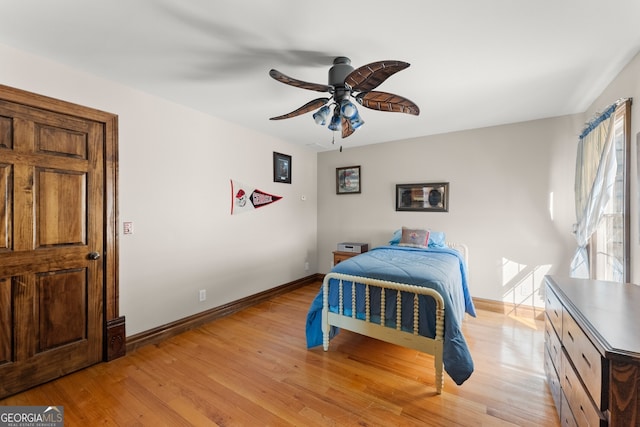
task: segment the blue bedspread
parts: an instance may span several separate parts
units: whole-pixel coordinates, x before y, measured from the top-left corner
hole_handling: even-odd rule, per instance
[[[457,251],[447,248],[429,248],[425,249],[392,245],[376,247],[370,251],[341,262],[332,269],[333,272],[367,277],[428,287],[437,290],[443,297],[445,305],[445,325],[443,351],[444,367],[449,376],[460,386],[473,372],[474,366],[466,341],[461,330],[461,326],[465,312],[475,317],[476,313],[468,289],[467,282],[466,265],[463,258]],[[307,347],[311,348],[322,344],[321,316],[322,308],[322,289],[310,306],[307,318],[306,329]],[[433,338],[435,334],[435,304],[432,298],[421,296],[419,308],[421,312],[420,318],[427,319],[419,325],[419,334]],[[412,302],[410,298],[403,298],[402,319],[402,329],[412,330]],[[387,297],[385,307],[386,325],[393,327],[396,318],[395,297]],[[331,286],[333,279],[330,283],[329,299],[330,311],[338,312],[338,297],[337,286]],[[372,318],[379,318],[380,290],[371,293]],[[363,317],[364,307],[363,293],[356,286],[356,305],[357,317]],[[349,302],[344,312],[351,312],[351,286],[346,286],[344,300]],[[330,339],[338,332],[338,328],[331,327]],[[431,313],[427,317],[421,313]]]

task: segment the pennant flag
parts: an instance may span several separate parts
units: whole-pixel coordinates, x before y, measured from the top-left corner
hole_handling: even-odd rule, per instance
[[[231,209],[231,214],[233,215],[242,213],[259,208],[280,200],[282,196],[273,195],[262,191],[258,189],[244,185],[231,179],[231,194],[232,198]]]

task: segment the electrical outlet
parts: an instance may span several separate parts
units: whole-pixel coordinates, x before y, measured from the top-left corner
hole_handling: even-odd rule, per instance
[[[304,267],[305,271],[308,271],[310,267],[309,266],[309,262],[305,262]]]
[[[203,289],[199,291],[199,301],[202,302],[206,300],[206,291],[207,290]]]

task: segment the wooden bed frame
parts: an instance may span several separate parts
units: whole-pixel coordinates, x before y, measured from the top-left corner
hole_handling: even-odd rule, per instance
[[[434,356],[435,377],[436,393],[441,394],[444,385],[443,368],[443,352],[444,318],[445,314],[443,297],[435,290],[418,286],[338,273],[331,272],[325,275],[323,282],[323,298],[322,321],[323,343],[324,351],[328,351],[330,326],[334,326],[384,341],[423,352]],[[372,287],[397,291],[396,298],[397,307],[395,329],[381,324],[371,322],[370,315],[370,291]],[[419,317],[418,305],[419,295],[426,295],[432,297],[436,304],[436,329],[434,338],[425,337],[418,334]],[[413,294],[413,331],[409,332],[401,330],[401,303],[400,292],[405,292]],[[329,291],[329,279],[337,279],[339,286],[339,313],[331,312],[328,307]],[[365,284],[365,319],[356,318],[355,283]],[[345,315],[343,309],[344,281],[351,282],[352,290],[351,315]],[[447,242],[447,246],[460,252],[468,267],[468,250],[467,245]],[[380,316],[381,320],[385,318],[385,292],[381,289]]]

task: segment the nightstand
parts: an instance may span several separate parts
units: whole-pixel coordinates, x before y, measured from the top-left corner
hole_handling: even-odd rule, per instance
[[[350,258],[360,254],[360,253],[351,252],[335,251],[333,253],[333,264],[334,266],[343,261]]]

